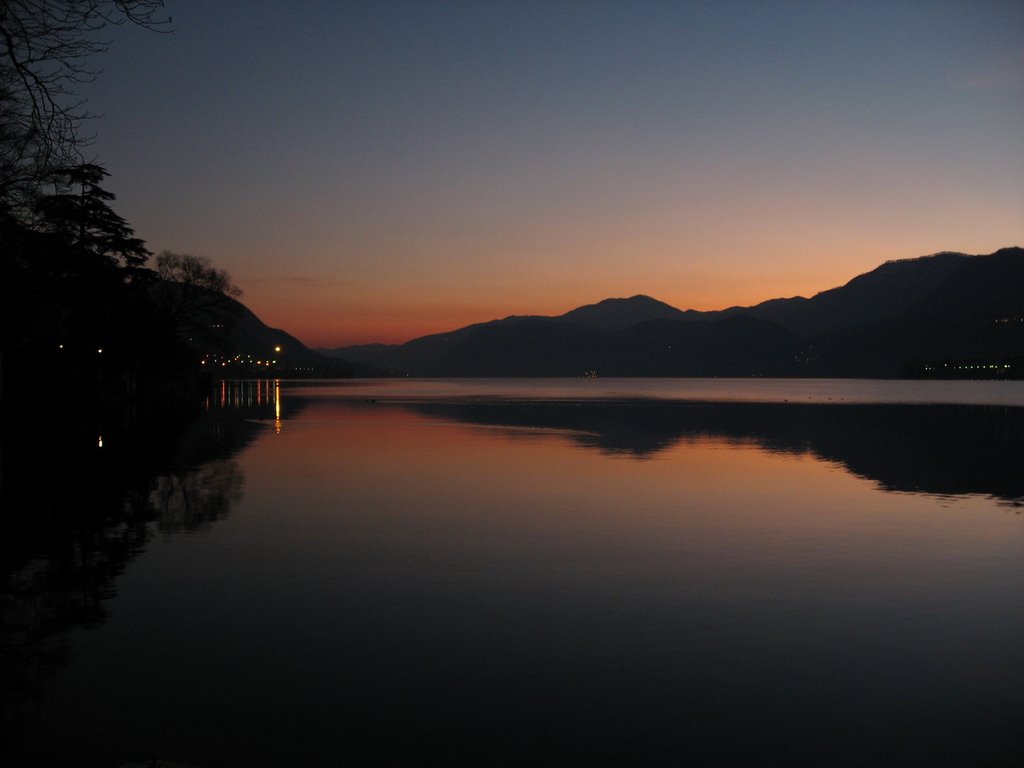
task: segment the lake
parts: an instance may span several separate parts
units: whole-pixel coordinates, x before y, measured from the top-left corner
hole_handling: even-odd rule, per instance
[[[1024,749],[1024,387],[1021,382],[821,380],[394,380],[221,382],[196,412],[91,417],[66,428],[44,416],[28,430],[52,440],[23,443],[25,432],[3,434],[3,765],[79,765],[108,768],[158,758],[206,768],[269,766],[471,764],[478,765],[1019,765]]]

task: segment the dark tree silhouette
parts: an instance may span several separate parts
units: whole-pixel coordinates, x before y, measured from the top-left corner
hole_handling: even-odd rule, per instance
[[[156,258],[156,271],[159,278],[163,281],[181,286],[183,292],[188,297],[196,297],[213,293],[236,298],[242,295],[241,289],[234,285],[230,276],[225,270],[214,268],[208,258],[186,254],[178,254],[165,249]]]
[[[115,196],[99,185],[108,173],[96,164],[81,164],[57,171],[52,193],[38,197],[28,219],[20,219],[0,206],[0,276],[2,280],[0,295],[0,358],[3,380],[12,382],[15,376],[23,386],[29,386],[34,375],[57,374],[91,382],[103,380],[105,388],[134,394],[140,362],[153,357],[165,338],[156,334],[154,309],[147,287],[156,276],[143,266],[150,253],[125,220],[110,207]]]
[[[224,299],[237,299],[242,293],[225,270],[214,268],[208,258],[187,254],[180,254],[165,250],[156,256],[156,274],[159,278],[153,287],[153,294],[163,321],[169,325],[178,339],[205,348],[217,346],[217,340],[223,339],[225,332],[236,320],[235,304]]]
[[[134,231],[123,218],[113,211],[109,204],[116,196],[98,185],[108,174],[102,167],[92,164],[81,164],[58,170],[54,175],[55,193],[40,198],[35,207],[41,230],[58,238],[72,257],[81,260],[80,268],[123,267],[132,275],[145,263],[150,254],[142,240],[134,236]]]
[[[88,115],[78,88],[96,78],[98,71],[90,60],[110,46],[102,34],[111,26],[131,24],[154,30],[169,30],[170,19],[162,15],[163,0],[0,0],[0,203],[10,208],[27,207],[40,180],[55,166],[65,166],[80,162],[82,146],[89,141],[80,130]]]

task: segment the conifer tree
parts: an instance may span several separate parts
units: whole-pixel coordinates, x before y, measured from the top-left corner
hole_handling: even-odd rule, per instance
[[[35,207],[41,230],[56,238],[72,258],[79,260],[79,268],[121,267],[126,269],[125,276],[137,274],[138,269],[144,265],[150,254],[142,240],[136,237],[127,222],[111,208],[110,203],[116,198],[114,194],[101,187],[100,182],[109,175],[103,167],[93,164],[80,164],[60,169],[54,174],[54,192],[39,199]]]

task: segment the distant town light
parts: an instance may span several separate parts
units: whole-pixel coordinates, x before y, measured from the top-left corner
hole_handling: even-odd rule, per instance
[[[275,345],[274,350],[276,353],[280,353],[281,349],[281,347],[280,346],[276,346]]]

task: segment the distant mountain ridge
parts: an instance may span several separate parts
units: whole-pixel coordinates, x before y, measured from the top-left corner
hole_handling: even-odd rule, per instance
[[[645,295],[608,299],[554,316],[511,316],[393,345],[375,344],[320,350],[324,354],[398,375],[431,376],[841,376],[894,377],[908,375],[1021,375],[1024,364],[1024,249],[1012,246],[984,256],[949,252],[889,262],[844,284],[812,296],[769,300],[754,306],[711,311],[681,310]]]
[[[725,310],[723,314],[745,314],[776,322],[794,332],[806,335],[847,329],[903,313],[936,289],[971,257],[961,253],[944,252],[935,255],[886,262],[870,272],[855,277],[843,286],[823,291],[810,298],[773,299],[749,308],[735,307]]]
[[[629,298],[609,298],[594,304],[582,306],[560,316],[556,319],[572,322],[612,331],[620,331],[642,322],[657,319],[687,319],[687,313],[645,295],[636,295]]]

